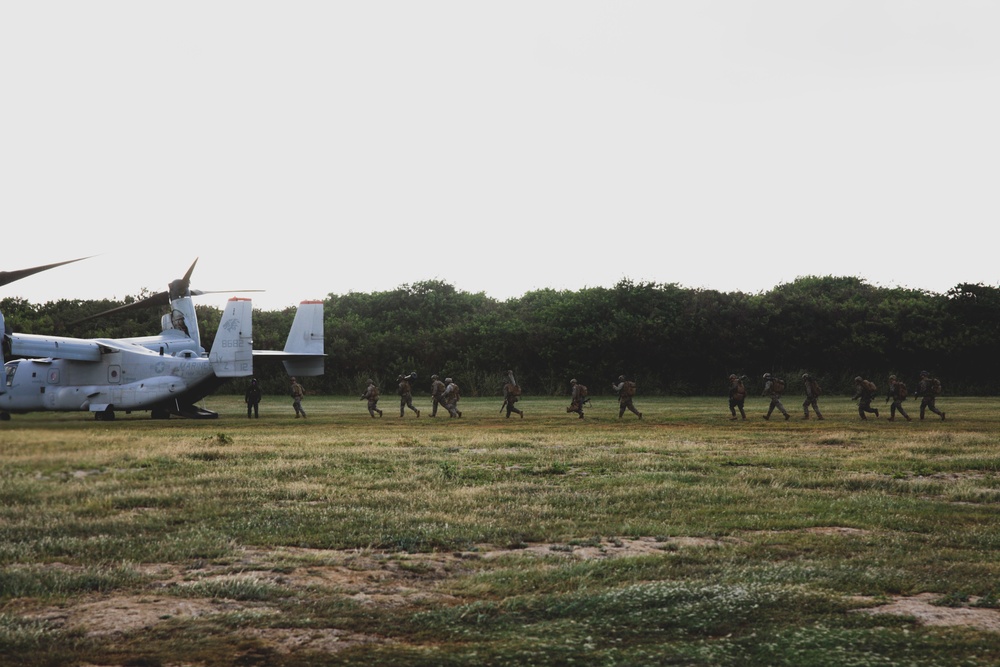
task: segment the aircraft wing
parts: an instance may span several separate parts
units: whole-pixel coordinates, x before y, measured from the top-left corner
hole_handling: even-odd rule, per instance
[[[10,337],[12,355],[29,358],[49,358],[68,359],[82,361],[100,361],[102,353],[111,349],[94,340],[52,336],[12,333]]]

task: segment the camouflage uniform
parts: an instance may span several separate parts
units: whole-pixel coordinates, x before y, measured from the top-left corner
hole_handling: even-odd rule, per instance
[[[742,378],[732,373],[728,378],[730,383],[729,390],[729,407],[731,414],[731,420],[737,420],[736,410],[738,407],[742,420],[746,419],[744,408],[746,394],[746,390]]]
[[[571,399],[571,405],[566,408],[567,413],[574,412],[578,414],[580,419],[584,418],[583,406],[587,399],[585,395],[586,389],[584,385],[578,383],[576,379],[572,379],[570,383],[572,388]]]
[[[377,411],[379,417],[383,416],[382,410],[378,409],[377,405],[380,397],[378,388],[372,379],[368,379],[368,386],[365,392],[362,396],[360,400],[367,400],[367,409],[373,419]]]
[[[511,413],[517,413],[522,419],[524,415],[523,411],[515,407],[515,403],[518,402],[521,391],[515,380],[512,370],[508,370],[508,381],[504,384],[503,389],[504,403],[502,407],[506,407],[506,418],[510,418]]]
[[[876,391],[875,385],[859,376],[853,378],[856,386],[856,391],[852,399],[858,399],[858,411],[859,415],[862,420],[867,420],[866,413],[873,413],[877,419],[879,416],[879,410],[871,407],[871,402],[874,398]]]
[[[445,384],[441,382],[438,375],[431,375],[432,382],[431,387],[432,409],[431,416],[436,417],[437,412],[439,405],[443,405],[442,397],[445,390]]]
[[[763,377],[765,384],[762,394],[770,397],[770,401],[767,413],[762,417],[766,420],[769,420],[772,413],[776,408],[787,420],[791,417],[780,401],[781,393],[776,383],[776,379],[769,373],[765,373]]]
[[[457,409],[457,404],[460,398],[460,393],[458,385],[453,382],[452,378],[445,378],[446,387],[442,399],[442,404],[449,413],[451,418],[462,418],[462,412]]]
[[[416,413],[418,419],[420,415],[420,411],[415,408],[412,403],[412,397],[410,381],[412,374],[408,376],[399,375],[397,379],[399,382],[398,389],[398,393],[400,397],[400,419],[404,416],[406,406]]]
[[[935,401],[936,397],[934,388],[937,384],[927,371],[920,372],[920,378],[917,391],[914,395],[922,398],[920,406],[920,419],[923,420],[925,415],[925,410],[929,410],[934,413],[940,416],[941,420],[945,420],[945,413],[937,409],[935,405]]]
[[[262,393],[257,379],[253,377],[245,393],[245,402],[247,406],[247,419],[251,418],[251,412],[254,418],[259,418],[259,403],[262,397]]]
[[[293,400],[293,407],[295,411],[295,418],[306,418],[306,413],[302,407],[301,402],[304,395],[304,389],[301,384],[298,383],[295,377],[291,377],[290,393]]]
[[[814,411],[818,420],[824,419],[818,407],[818,398],[820,394],[820,389],[818,383],[807,373],[802,375],[802,379],[804,383],[805,391],[805,399],[802,405],[804,413],[803,419],[808,419],[810,405]]]
[[[635,383],[626,380],[624,375],[620,375],[617,384],[612,384],[614,390],[618,393],[619,399],[619,420],[623,417],[626,409],[637,415],[640,420],[642,419],[642,413],[637,410],[633,404],[633,396],[635,389]]]
[[[894,421],[897,410],[907,421],[912,421],[901,404],[906,400],[906,390],[905,386],[902,382],[898,381],[896,375],[890,375],[888,379],[889,383],[888,393],[886,399],[892,401],[890,409],[890,417],[887,421]]]

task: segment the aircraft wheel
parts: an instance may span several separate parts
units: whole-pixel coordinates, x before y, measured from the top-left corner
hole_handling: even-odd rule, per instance
[[[167,410],[159,409],[151,409],[151,419],[169,419],[170,414]]]
[[[95,419],[99,421],[113,421],[115,418],[115,412],[110,408],[108,408],[103,411],[99,412],[95,412]]]
[[[11,417],[10,413],[5,412],[1,412],[3,413],[0,413],[0,421],[10,421]]]

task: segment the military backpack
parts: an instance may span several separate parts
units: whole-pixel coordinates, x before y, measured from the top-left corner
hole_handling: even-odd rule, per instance
[[[634,397],[636,394],[637,384],[633,381],[625,381],[624,384],[622,394],[626,397]]]
[[[785,380],[778,378],[772,378],[771,383],[771,388],[772,392],[776,393],[780,393],[784,391],[785,387]]]
[[[936,396],[941,394],[942,390],[942,386],[940,380],[936,378],[930,378],[930,390],[931,394]]]

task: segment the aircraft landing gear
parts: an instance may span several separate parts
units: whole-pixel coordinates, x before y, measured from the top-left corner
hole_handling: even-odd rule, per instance
[[[170,412],[166,410],[158,408],[151,409],[151,419],[168,419],[170,416]]]
[[[102,411],[94,412],[96,421],[113,421],[115,418],[115,414],[112,408],[109,407]]]
[[[10,413],[4,412],[0,412],[0,421],[10,421],[11,417]]]

